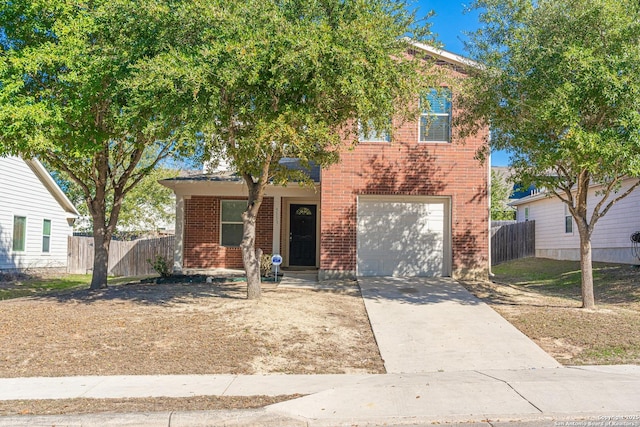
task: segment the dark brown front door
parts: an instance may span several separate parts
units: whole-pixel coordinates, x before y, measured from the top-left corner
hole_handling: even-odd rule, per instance
[[[312,205],[291,204],[290,207],[290,235],[289,266],[316,266],[316,217],[317,205]]]

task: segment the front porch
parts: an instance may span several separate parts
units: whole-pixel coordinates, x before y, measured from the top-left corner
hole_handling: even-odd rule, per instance
[[[242,203],[247,197],[246,185],[236,178],[191,178],[167,180],[162,183],[176,192],[176,243],[173,270],[177,272],[200,270],[233,269],[242,267],[242,258],[239,246],[242,232],[242,221],[239,214]],[[256,224],[256,247],[268,254],[280,254],[283,259],[282,268],[313,270],[318,268],[320,263],[320,218],[321,206],[319,184],[312,187],[303,187],[294,183],[288,186],[269,186],[266,191]]]

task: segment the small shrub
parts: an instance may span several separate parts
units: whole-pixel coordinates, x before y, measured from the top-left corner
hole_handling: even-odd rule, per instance
[[[266,277],[270,275],[272,270],[271,254],[263,254],[261,255],[260,264],[260,273],[262,277]]]
[[[147,259],[147,262],[152,266],[153,270],[157,272],[161,277],[166,278],[172,276],[172,271],[169,265],[168,261],[164,256],[160,255],[156,255],[155,260]]]

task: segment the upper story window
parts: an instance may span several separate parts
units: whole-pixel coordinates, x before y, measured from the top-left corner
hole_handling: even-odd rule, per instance
[[[383,130],[377,131],[370,120],[369,120],[366,131],[359,122],[359,142],[391,142],[391,137],[389,133]]]
[[[238,247],[242,241],[243,229],[243,225],[242,214],[247,207],[247,200],[221,200],[221,236],[220,241],[222,246]]]
[[[18,216],[14,216],[12,246],[12,250],[17,252],[21,252],[25,251],[26,243],[26,217]]]
[[[426,94],[421,97],[420,101],[421,115],[420,119],[419,138],[419,142],[450,142],[451,116],[452,107],[451,106],[451,91],[447,88],[440,88],[438,89],[432,89]]]

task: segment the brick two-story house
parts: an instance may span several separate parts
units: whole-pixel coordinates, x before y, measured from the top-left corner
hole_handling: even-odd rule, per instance
[[[283,257],[283,267],[318,268],[320,279],[360,276],[483,276],[488,272],[488,165],[479,163],[473,156],[486,137],[486,131],[461,141],[452,135],[451,122],[456,113],[456,95],[448,96],[446,90],[432,93],[431,108],[419,122],[405,123],[395,130],[392,139],[385,136],[362,137],[356,148],[342,152],[340,163],[319,171],[311,171],[316,188],[303,188],[295,184],[284,187],[269,186],[259,214],[256,244],[266,253],[280,253]],[[238,245],[242,230],[240,215],[246,206],[247,187],[238,177],[222,174],[209,174],[162,181],[176,192],[177,201],[175,269],[181,270],[242,267],[241,251]],[[463,75],[470,62],[462,57],[426,46],[418,45],[453,74]]]

